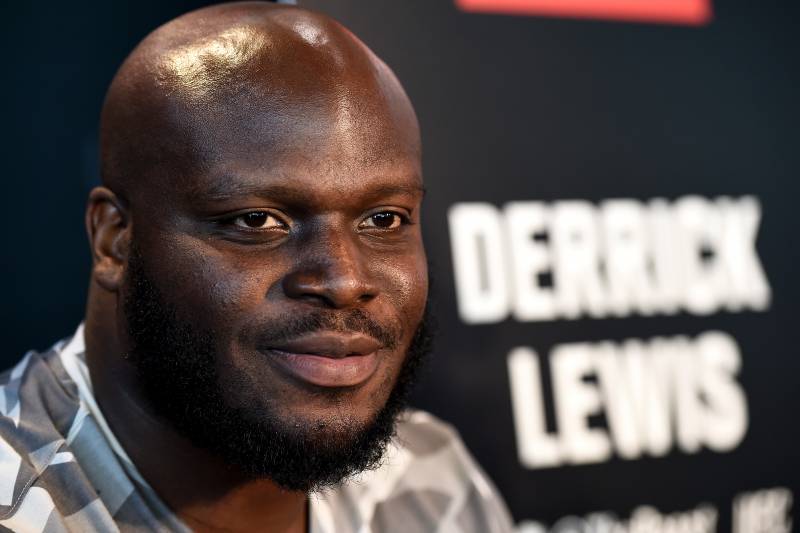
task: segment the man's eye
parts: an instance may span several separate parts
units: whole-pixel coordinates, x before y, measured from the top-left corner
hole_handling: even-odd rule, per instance
[[[265,211],[254,211],[237,216],[233,220],[234,225],[244,228],[251,229],[267,229],[284,227],[284,224],[276,217]]]
[[[394,229],[398,228],[403,224],[404,220],[400,214],[392,212],[381,212],[368,216],[360,225],[360,227],[365,228]]]

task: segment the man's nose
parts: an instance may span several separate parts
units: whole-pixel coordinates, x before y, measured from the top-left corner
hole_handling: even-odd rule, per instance
[[[379,292],[366,264],[367,260],[355,239],[332,231],[321,237],[314,243],[306,243],[299,252],[299,256],[294,268],[283,278],[283,291],[289,298],[305,300],[311,303],[334,308],[344,308],[360,306],[373,299]]]

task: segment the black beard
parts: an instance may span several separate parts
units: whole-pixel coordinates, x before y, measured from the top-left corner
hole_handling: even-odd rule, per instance
[[[410,389],[431,346],[431,325],[428,309],[416,331],[398,377],[386,403],[369,424],[328,424],[324,421],[301,423],[283,418],[276,412],[260,410],[257,417],[247,409],[230,405],[220,381],[217,365],[221,359],[217,353],[214,335],[182,317],[175,305],[165,299],[146,270],[144,261],[136,246],[131,246],[123,305],[131,348],[128,358],[135,367],[142,390],[152,410],[193,443],[214,453],[252,479],[268,478],[287,490],[308,492],[336,485],[358,472],[379,467],[387,445],[395,433],[396,419],[405,406]],[[347,315],[342,325],[327,312],[317,312],[279,324],[271,324],[265,334],[270,338],[290,338],[299,334],[324,329],[335,329],[366,332],[385,342],[397,336],[372,321],[362,312],[357,310]]]

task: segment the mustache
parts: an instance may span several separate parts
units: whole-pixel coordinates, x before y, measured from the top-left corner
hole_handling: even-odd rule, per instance
[[[318,310],[299,316],[289,316],[283,317],[278,321],[272,321],[266,327],[262,326],[255,337],[257,346],[261,348],[266,348],[277,343],[287,342],[307,334],[319,332],[356,333],[367,335],[375,339],[388,349],[393,349],[397,346],[401,333],[397,328],[382,325],[371,318],[361,308],[337,312]]]

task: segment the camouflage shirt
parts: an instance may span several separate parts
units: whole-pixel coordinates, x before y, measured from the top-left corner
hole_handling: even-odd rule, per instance
[[[93,396],[84,354],[83,330],[80,326],[72,339],[59,342],[46,353],[29,352],[14,368],[0,375],[0,529],[23,532],[190,531],[187,527],[163,502],[143,478],[109,428]],[[494,487],[469,454],[454,430],[427,413],[410,410],[400,418],[397,435],[390,445],[380,469],[365,472],[333,489],[309,495],[311,533],[369,532],[511,532],[510,516]]]

